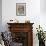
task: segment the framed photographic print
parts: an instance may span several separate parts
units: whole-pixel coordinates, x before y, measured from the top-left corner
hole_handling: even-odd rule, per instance
[[[26,14],[26,3],[16,3],[16,15],[19,16],[25,16]]]

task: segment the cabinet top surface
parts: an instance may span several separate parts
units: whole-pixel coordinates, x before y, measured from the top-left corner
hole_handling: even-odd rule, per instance
[[[6,23],[9,25],[20,24],[18,25],[23,24],[21,25],[25,24],[29,24],[33,25],[35,23]]]

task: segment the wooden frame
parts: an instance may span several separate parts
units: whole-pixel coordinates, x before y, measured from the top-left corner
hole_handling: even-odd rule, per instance
[[[26,3],[16,3],[16,15],[19,16],[26,16]]]

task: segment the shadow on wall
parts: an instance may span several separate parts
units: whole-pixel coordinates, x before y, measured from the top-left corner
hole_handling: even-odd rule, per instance
[[[0,33],[2,30],[2,17],[0,15]]]
[[[46,13],[46,0],[40,0],[40,10],[42,13]]]
[[[0,31],[3,31],[1,30],[2,26],[2,0],[0,0]]]

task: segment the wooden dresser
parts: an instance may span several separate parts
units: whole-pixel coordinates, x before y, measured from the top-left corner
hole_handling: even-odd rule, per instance
[[[9,29],[10,32],[11,30],[12,36],[13,41],[20,43],[22,43],[22,46],[33,46],[33,30],[31,29],[33,29],[32,25],[34,24],[32,23],[6,23],[10,26],[8,27]]]

